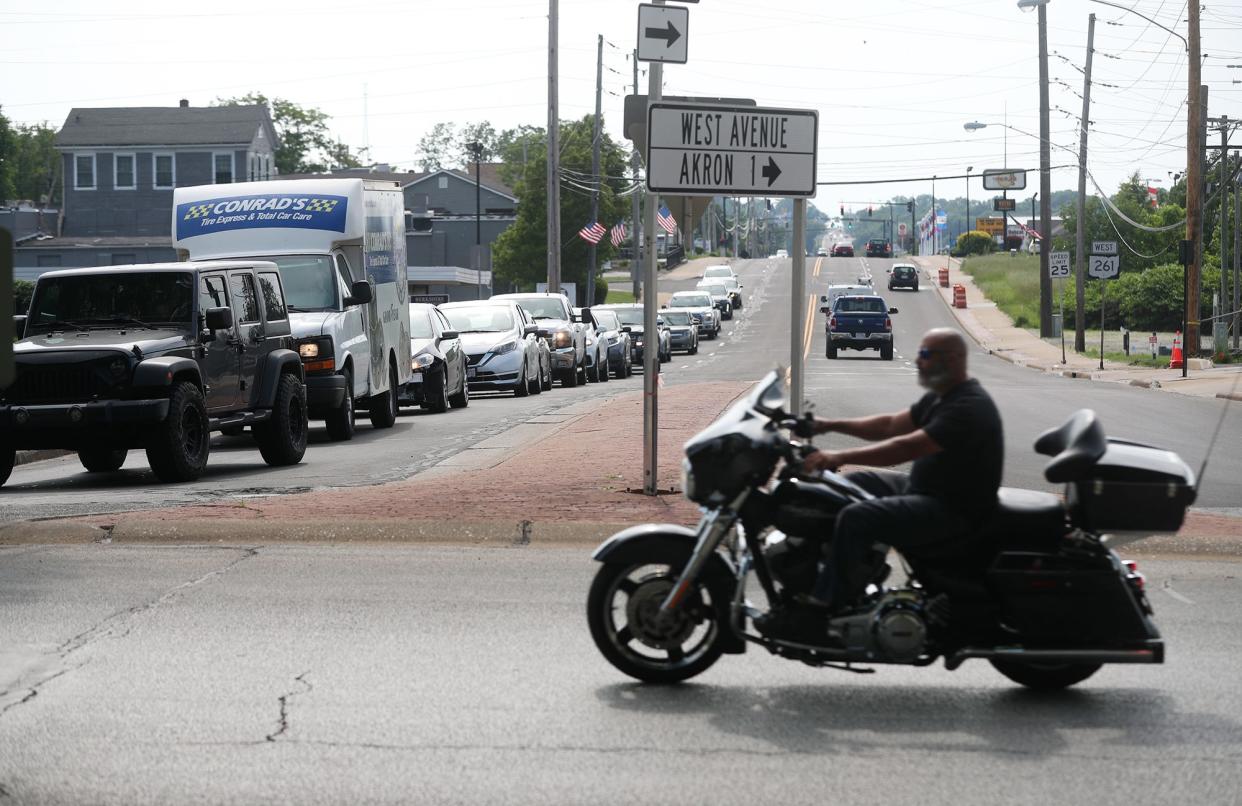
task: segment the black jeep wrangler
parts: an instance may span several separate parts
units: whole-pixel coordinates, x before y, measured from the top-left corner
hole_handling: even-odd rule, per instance
[[[268,465],[297,464],[303,457],[307,442],[307,405],[302,362],[293,348],[278,268],[266,261],[178,263],[62,270],[42,274],[36,283],[28,316],[15,316],[15,380],[0,392],[0,485],[9,479],[17,449],[75,449],[88,472],[119,470],[130,448],[144,448],[152,470],[161,481],[188,481],[199,477],[207,464],[211,432],[250,426]]]

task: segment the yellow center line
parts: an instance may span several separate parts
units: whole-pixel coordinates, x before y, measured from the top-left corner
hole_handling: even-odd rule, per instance
[[[807,312],[804,330],[804,362],[809,355],[814,331],[815,297],[814,293],[808,294]]]
[[[813,277],[817,279],[820,275],[821,268],[823,261],[823,257],[818,258],[813,269]]]

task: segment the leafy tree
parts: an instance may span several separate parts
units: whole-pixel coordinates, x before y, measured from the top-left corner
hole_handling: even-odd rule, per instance
[[[1093,241],[1120,241],[1122,237],[1136,252],[1150,257],[1142,257],[1122,247],[1121,267],[1123,275],[1128,271],[1138,271],[1167,262],[1176,255],[1176,245],[1185,232],[1178,228],[1159,233],[1150,232],[1129,225],[1114,212],[1106,211],[1102,200],[1097,197],[1089,197],[1084,204],[1084,219],[1085,239],[1088,246]],[[1147,197],[1147,185],[1136,173],[1120,185],[1111,198],[1114,204],[1131,219],[1147,226],[1158,227],[1178,222],[1185,218],[1185,210],[1173,203],[1165,204],[1153,210],[1149,205]],[[1074,250],[1078,223],[1076,204],[1068,203],[1060,209],[1065,227],[1065,237],[1056,239],[1055,248]]]
[[[315,108],[303,107],[292,101],[279,98],[268,98],[263,93],[252,93],[235,98],[217,99],[216,106],[262,105],[268,108],[280,141],[275,153],[275,160],[278,171],[283,174],[321,172],[340,167],[359,167],[359,155],[330,134],[328,126],[329,115]]]
[[[418,146],[420,167],[424,171],[433,171],[448,166],[465,165],[474,161],[473,151],[467,145],[477,142],[482,145],[481,161],[486,162],[494,160],[501,152],[501,136],[487,120],[456,127],[452,122],[441,122],[434,125],[432,129],[419,140]]]
[[[17,145],[15,163],[15,190],[17,198],[34,200],[39,203],[59,204],[62,186],[59,180],[61,158],[54,145],[55,130],[43,123],[31,126],[19,125],[17,131]]]
[[[0,111],[0,202],[15,197],[15,168],[17,145],[17,139],[7,117]]]
[[[542,130],[529,127],[504,133],[498,138],[503,142],[501,175],[519,198],[515,223],[503,232],[493,246],[493,263],[498,279],[524,289],[533,289],[535,283],[547,279],[546,212],[547,139]],[[562,176],[581,178],[561,178],[560,213],[562,238],[561,251],[562,279],[585,291],[588,244],[577,236],[577,230],[589,222],[591,201],[587,188],[590,182],[593,115],[578,120],[560,122]],[[627,176],[627,151],[604,132],[601,136],[601,187],[598,221],[607,228],[627,214],[630,200],[617,194],[629,183],[626,179],[611,178]],[[600,261],[608,259],[614,252],[609,240],[605,238],[598,243],[597,256]]]
[[[956,250],[960,255],[987,254],[993,251],[995,247],[995,239],[987,233],[979,230],[971,230],[958,236],[956,244]]]
[[[450,161],[456,137],[453,123],[441,122],[434,125],[431,131],[426,134],[419,140],[418,147],[420,168],[427,172],[438,170],[443,167]]]

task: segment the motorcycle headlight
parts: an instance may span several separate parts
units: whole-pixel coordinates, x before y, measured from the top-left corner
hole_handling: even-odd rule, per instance
[[[563,329],[557,331],[553,338],[553,346],[558,349],[572,347],[573,345],[573,335],[569,330]]]
[[[428,353],[423,353],[413,357],[411,364],[412,370],[420,372],[430,367],[434,362],[434,356]]]
[[[694,500],[696,492],[695,487],[695,476],[689,459],[683,459],[681,470],[681,481],[683,493],[689,500]]]
[[[514,351],[517,347],[517,341],[509,341],[496,346],[492,351],[493,355],[502,355]]]

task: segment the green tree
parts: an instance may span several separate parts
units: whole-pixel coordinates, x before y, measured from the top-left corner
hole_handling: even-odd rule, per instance
[[[1106,211],[1102,199],[1090,196],[1084,203],[1084,218],[1085,240],[1089,249],[1092,241],[1126,241],[1133,251],[1120,245],[1122,273],[1142,270],[1167,262],[1176,255],[1176,244],[1185,232],[1177,228],[1162,232],[1151,232],[1131,226],[1113,211]],[[1147,185],[1136,173],[1119,186],[1118,190],[1110,197],[1115,206],[1133,220],[1148,227],[1160,227],[1180,221],[1185,218],[1185,210],[1171,202],[1154,209],[1149,206],[1147,195]],[[1066,233],[1054,243],[1054,248],[1074,251],[1078,222],[1076,204],[1069,203],[1060,208]]]
[[[10,199],[15,198],[15,166],[17,154],[17,139],[7,117],[0,110],[0,202]]]
[[[487,120],[458,127],[450,122],[441,122],[434,125],[431,130],[420,138],[417,148],[419,153],[418,161],[422,171],[432,171],[457,165],[464,166],[474,161],[473,151],[467,145],[478,142],[482,147],[481,161],[486,162],[493,160],[501,154],[501,136]]]
[[[283,174],[321,172],[337,168],[359,167],[359,155],[330,134],[328,125],[329,115],[315,108],[303,107],[292,101],[279,98],[269,98],[263,94],[253,92],[243,96],[217,100],[214,105],[223,106],[262,105],[268,108],[280,141],[275,153],[275,160],[278,171]]]
[[[31,126],[19,125],[17,131],[17,141],[14,184],[17,198],[32,200],[39,203],[59,204],[63,184],[59,181],[61,158],[54,145],[55,130],[43,123]]]
[[[498,279],[522,289],[531,289],[547,276],[546,241],[546,150],[546,137],[543,130],[527,127],[520,130],[502,133],[501,175],[518,196],[517,219],[497,240],[493,247],[493,263]],[[593,115],[578,120],[560,122],[561,164],[562,171],[560,215],[562,236],[561,253],[562,279],[585,291],[588,245],[576,232],[590,221],[591,148],[593,135]],[[628,180],[617,178],[627,175],[627,151],[604,132],[601,136],[601,186],[598,221],[608,228],[626,215],[630,200],[617,194],[628,185]],[[601,262],[612,256],[613,248],[606,237],[598,243],[597,256]]]
[[[419,154],[418,160],[421,170],[428,172],[438,170],[451,162],[455,142],[457,137],[454,124],[447,122],[441,122],[434,125],[431,131],[425,134],[420,139],[417,146]]]
[[[987,233],[979,230],[971,230],[958,236],[956,244],[957,252],[962,255],[983,254],[991,253],[995,247],[995,239]]]

